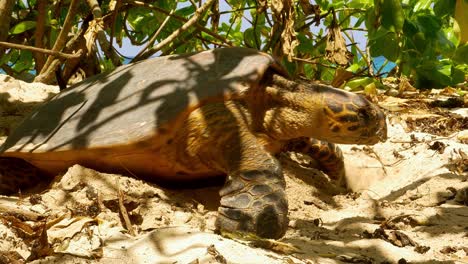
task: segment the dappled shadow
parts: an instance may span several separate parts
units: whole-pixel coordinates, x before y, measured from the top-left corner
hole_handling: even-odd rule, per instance
[[[35,101],[25,102],[16,99],[12,99],[11,95],[7,92],[0,92],[0,136],[8,136],[15,127],[39,105],[43,104],[43,101]],[[50,98],[56,94],[54,93],[49,93],[43,97]]]
[[[256,51],[242,49],[241,52],[221,53],[217,50],[209,53],[200,53],[193,58],[192,54],[163,57],[118,68],[112,73],[94,76],[75,86],[62,92],[34,115],[28,118],[4,144],[2,150],[33,151],[42,147],[48,151],[58,151],[94,148],[142,142],[151,137],[157,138],[165,133],[174,133],[173,121],[188,109],[206,101],[215,100],[221,101],[226,97],[235,96],[247,85],[253,85],[259,81],[261,75],[268,65],[269,58],[265,56],[263,61],[255,61],[260,57]],[[33,147],[24,148],[32,143]]]
[[[330,241],[324,242],[316,241],[312,241],[305,239],[293,238],[295,239],[286,239],[285,241],[301,248],[302,254],[297,254],[302,259],[306,259],[314,261],[316,263],[397,263],[401,259],[406,261],[401,261],[401,263],[433,263],[454,264],[458,262],[454,261],[441,261],[437,260],[423,261],[412,261],[408,262],[403,256],[394,255],[395,253],[386,250],[379,241],[375,241],[375,243],[366,243],[365,245],[358,243],[351,245],[339,242]],[[366,255],[362,253],[366,251]]]
[[[151,144],[147,140],[149,136],[153,136],[154,144],[165,143],[166,135],[174,133],[175,125],[171,122],[185,114],[185,110],[204,102],[221,101],[225,98],[239,96],[243,87],[255,85],[262,73],[256,65],[238,69],[244,59],[252,63],[262,63],[249,60],[256,58],[252,52],[252,58],[245,54],[225,57],[214,51],[213,56],[192,58],[190,54],[159,58],[123,67],[109,74],[95,76],[73,88],[63,92],[43,108],[48,110],[31,116],[20,128],[21,132],[8,139],[4,150],[17,145],[19,150],[26,148],[31,143],[35,145],[27,151],[34,151],[45,145],[50,150],[84,149],[134,143]],[[176,197],[176,192],[165,190],[174,205],[195,201],[204,205],[207,210],[216,211],[219,204],[218,188],[182,190],[182,197]],[[324,197],[318,196],[320,200],[334,207],[338,206],[330,197],[333,193],[331,188],[324,188],[330,183],[323,174],[304,168],[296,168],[300,181],[314,186],[320,192],[326,189]],[[360,248],[347,246],[325,245],[299,239],[287,239],[286,241],[301,246],[305,252],[304,256],[315,260],[320,248],[337,252],[359,254]],[[338,231],[315,226],[309,221],[298,219],[299,234],[305,237],[313,237],[316,231],[345,244],[359,240],[357,236],[337,236]],[[230,141],[234,146],[226,147],[221,151],[233,151],[232,156],[241,156],[238,151],[242,150],[239,127],[221,127],[233,136]],[[349,217],[340,222],[335,230],[348,229],[354,223],[375,223],[371,217]],[[388,201],[394,201],[406,192],[424,184],[425,180],[411,184],[383,198]],[[377,260],[386,260],[385,253],[370,245],[369,249],[380,254]],[[437,235],[437,231],[425,226],[425,232]],[[192,181],[183,186],[178,184],[178,188],[195,187]],[[363,230],[358,228],[351,230],[354,235],[360,234]],[[207,134],[220,128],[207,126]],[[240,165],[233,159],[230,165],[234,169]],[[103,179],[104,184],[115,186],[110,180]],[[200,179],[195,179],[196,185],[202,185]],[[442,214],[459,209],[446,209]],[[230,119],[230,112],[226,111],[226,119]],[[133,171],[129,169],[127,175],[132,175]],[[454,213],[465,214],[465,210]],[[454,231],[461,232],[461,226]],[[202,110],[202,115],[210,115]],[[74,199],[70,195],[66,199]],[[159,247],[156,240],[154,246]],[[140,206],[145,207],[144,201]],[[119,190],[114,188],[116,194]],[[132,176],[141,177],[137,174]]]
[[[284,240],[301,249],[304,253],[299,255],[320,262],[320,255],[327,255],[336,260],[337,255],[362,256],[371,256],[374,264],[386,261],[394,262],[400,248],[380,237],[369,238],[369,234],[373,234],[378,229],[382,228],[387,234],[396,230],[406,235],[422,247],[428,246],[432,252],[425,253],[412,253],[421,256],[415,259],[427,259],[427,256],[436,256],[433,252],[438,252],[447,247],[451,247],[459,250],[457,254],[465,254],[461,248],[466,240],[466,230],[468,230],[468,207],[455,203],[453,198],[447,197],[446,187],[452,187],[458,190],[467,184],[463,182],[463,176],[448,173],[442,173],[423,180],[409,183],[396,192],[377,200],[371,199],[365,202],[368,198],[360,196],[360,201],[341,200],[340,204],[341,208],[334,209],[331,213],[327,207],[311,208],[319,212],[309,213],[314,216],[309,218],[307,214],[291,212],[294,224]],[[431,193],[417,192],[421,197],[417,196],[413,197],[410,191],[425,187]],[[413,263],[457,263],[454,261],[409,261]],[[414,251],[418,251],[415,246],[407,245],[408,256]],[[430,194],[433,200],[426,204],[420,204],[427,201]],[[450,255],[445,257],[440,254],[439,259],[449,259]],[[320,219],[320,212],[324,212],[324,221]],[[406,254],[401,250],[402,257]]]

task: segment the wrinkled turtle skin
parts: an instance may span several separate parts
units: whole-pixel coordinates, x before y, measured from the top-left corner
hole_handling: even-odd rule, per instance
[[[252,233],[262,237],[278,238],[285,234],[288,224],[288,204],[285,192],[285,182],[281,167],[274,155],[284,151],[302,152],[317,160],[328,177],[344,184],[344,165],[341,151],[332,143],[355,144],[373,144],[386,139],[385,117],[381,110],[361,96],[327,86],[294,82],[289,80],[281,67],[269,55],[245,48],[226,48],[190,54],[161,57],[120,67],[110,73],[95,76],[62,92],[33,112],[9,137],[1,148],[0,171],[0,193],[14,193],[48,175],[56,175],[74,164],[78,164],[104,172],[131,174],[152,182],[190,182],[215,177],[226,177],[225,185],[220,191],[221,198],[217,226],[221,231]]]

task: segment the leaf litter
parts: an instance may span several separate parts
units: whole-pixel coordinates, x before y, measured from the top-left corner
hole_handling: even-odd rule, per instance
[[[466,94],[463,98],[464,105],[460,107],[460,97],[455,104],[435,103],[447,94],[421,95],[413,91],[402,90],[399,97],[377,95],[379,103],[387,112],[389,128],[389,141],[373,146],[343,145],[349,184],[354,192],[343,195],[323,173],[311,167],[310,163],[294,162],[298,157],[284,155],[280,157],[286,177],[290,211],[290,227],[284,238],[276,242],[252,239],[248,242],[226,238],[214,233],[214,223],[219,202],[218,186],[191,190],[168,190],[133,178],[97,172],[77,165],[72,167],[63,175],[58,175],[51,186],[39,193],[0,197],[0,263],[90,263],[152,263],[156,262],[189,263],[397,263],[440,261],[455,263],[468,262],[468,206],[467,158],[466,131]],[[18,104],[18,99],[5,104]],[[18,120],[8,124],[14,126]]]

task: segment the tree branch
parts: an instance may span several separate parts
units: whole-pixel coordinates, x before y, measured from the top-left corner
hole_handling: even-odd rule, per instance
[[[65,45],[67,41],[68,35],[73,25],[74,15],[75,17],[77,7],[80,0],[71,0],[70,6],[62,28],[52,49],[54,51],[58,51],[62,49]],[[50,82],[55,74],[55,67],[59,64],[55,63],[52,63],[55,57],[49,56],[46,62],[39,75],[35,78],[34,82],[41,82],[46,83]]]
[[[187,23],[189,20],[183,17],[179,16],[175,14],[170,15],[170,12],[164,9],[139,1],[126,1],[127,4],[135,6],[145,7],[170,16],[176,19],[185,23]],[[203,26],[199,24],[198,24],[196,20],[195,23],[191,25],[214,38],[219,40],[223,43],[225,43],[229,46],[233,46],[233,43],[225,38],[211,31]]]
[[[34,52],[36,52],[49,55],[54,57],[58,57],[66,59],[70,59],[77,58],[81,56],[80,51],[79,53],[71,54],[61,52],[57,51],[40,48],[18,44],[0,41],[0,46],[3,47],[17,49],[28,50]]]
[[[140,57],[145,56],[146,51],[152,46],[153,46],[155,42],[157,37],[165,26],[169,20],[172,14],[174,13],[175,9],[173,9],[166,17],[164,21],[162,22],[160,26],[150,39],[146,44],[144,48],[137,54],[133,60],[138,61]]]
[[[0,0],[0,41],[4,41],[7,40],[8,36],[8,32],[10,28],[10,20],[12,16],[12,12],[14,5],[16,1],[14,0]],[[0,55],[1,57],[4,53],[4,49],[0,47]]]
[[[194,15],[184,24],[165,39],[160,42],[155,46],[147,50],[147,52],[141,56],[140,56],[139,60],[145,59],[149,57],[160,50],[165,46],[171,42],[178,37],[181,33],[185,31],[190,27],[197,23],[197,22],[211,5],[216,0],[207,0],[201,7],[196,10]]]
[[[34,42],[35,40],[34,46],[37,48],[44,48],[43,38],[44,36],[46,22],[47,14],[47,0],[37,0],[37,13],[38,11],[36,22],[36,28],[34,34]],[[35,66],[36,72],[40,72],[45,64],[45,57],[43,52],[37,52],[33,54],[35,61]]]
[[[103,51],[107,58],[111,60],[114,66],[120,66],[121,62],[118,55],[113,49],[106,37],[104,30],[103,31],[104,26],[102,14],[102,11],[97,0],[87,0],[87,2],[92,11],[95,23],[93,24],[95,25],[94,30],[91,34],[96,34],[98,41]],[[94,39],[95,37],[93,36],[89,39]]]

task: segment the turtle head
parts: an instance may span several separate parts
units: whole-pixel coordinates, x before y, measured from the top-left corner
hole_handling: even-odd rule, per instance
[[[327,86],[318,85],[311,86],[312,94],[318,94],[319,101],[317,105],[321,106],[322,110],[318,119],[322,121],[319,122],[322,127],[318,130],[320,139],[336,143],[347,144],[374,144],[380,141],[385,141],[387,137],[387,129],[385,116],[381,109],[360,95]]]
[[[380,109],[362,96],[329,86],[291,81],[280,75],[273,74],[266,89],[267,94],[272,98],[271,109],[266,112],[264,123],[264,127],[274,138],[290,139],[300,137],[309,137],[334,143],[349,144],[374,144],[387,139],[387,132],[385,116]]]

